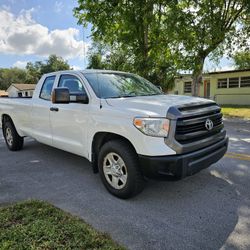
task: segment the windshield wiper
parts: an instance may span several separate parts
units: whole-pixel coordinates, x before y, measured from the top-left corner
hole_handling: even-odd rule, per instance
[[[156,93],[154,94],[150,94],[136,95],[122,95],[110,97],[106,97],[105,99],[110,99],[121,98],[125,98],[123,97],[128,98],[133,97],[148,96],[163,95],[165,94],[163,93]]]
[[[135,97],[139,95],[137,95],[122,95],[119,97]]]
[[[138,95],[141,96],[152,96],[159,95],[163,95],[163,93],[156,93],[152,94],[148,94]]]
[[[120,96],[107,97],[104,99],[111,99],[118,98],[131,97],[135,97],[138,95],[118,95]]]

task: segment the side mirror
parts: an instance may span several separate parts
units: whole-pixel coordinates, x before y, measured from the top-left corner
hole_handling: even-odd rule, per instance
[[[55,88],[52,93],[52,103],[56,103],[67,104],[70,102],[70,96],[69,89],[67,88]]]

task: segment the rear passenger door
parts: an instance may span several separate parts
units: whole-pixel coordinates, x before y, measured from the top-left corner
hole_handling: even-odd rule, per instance
[[[56,110],[51,111],[51,125],[53,136],[53,146],[64,150],[70,152],[86,157],[88,157],[87,152],[86,145],[87,127],[89,110],[89,104],[77,103],[71,103],[67,104],[53,104],[53,106]],[[86,93],[85,89],[81,80],[77,75],[71,74],[62,74],[59,79],[57,87],[64,87],[68,88],[71,94],[75,94]]]
[[[50,114],[51,98],[51,94],[56,77],[57,76],[53,75],[45,78],[41,88],[41,90],[38,97],[34,99],[33,107],[32,110],[31,114],[32,130],[33,137],[40,142],[50,145],[52,145],[52,134],[50,122]]]

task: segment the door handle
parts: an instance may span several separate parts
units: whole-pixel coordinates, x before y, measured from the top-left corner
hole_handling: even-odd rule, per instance
[[[50,111],[53,111],[58,112],[59,110],[59,108],[55,107],[50,107]]]

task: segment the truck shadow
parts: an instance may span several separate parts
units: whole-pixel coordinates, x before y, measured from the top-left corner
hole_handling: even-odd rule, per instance
[[[117,241],[130,249],[218,249],[224,245],[229,236],[233,232],[238,221],[238,211],[247,218],[250,213],[248,209],[243,209],[242,201],[233,184],[212,172],[213,168],[204,170],[196,175],[179,181],[172,178],[166,178],[162,181],[149,180],[144,191],[133,199],[127,200],[122,200],[112,196],[105,189],[100,180],[99,175],[94,175],[91,166],[88,161],[80,157],[38,143],[34,141],[28,141],[25,145],[23,152],[11,153],[17,163],[0,168],[0,173],[5,176],[0,183],[0,203],[28,199],[40,199],[45,200],[69,212],[79,216],[99,230],[107,232]],[[226,246],[233,247],[237,244],[232,241]],[[250,231],[250,227],[248,223],[244,229]],[[1,189],[1,185],[6,188]]]

